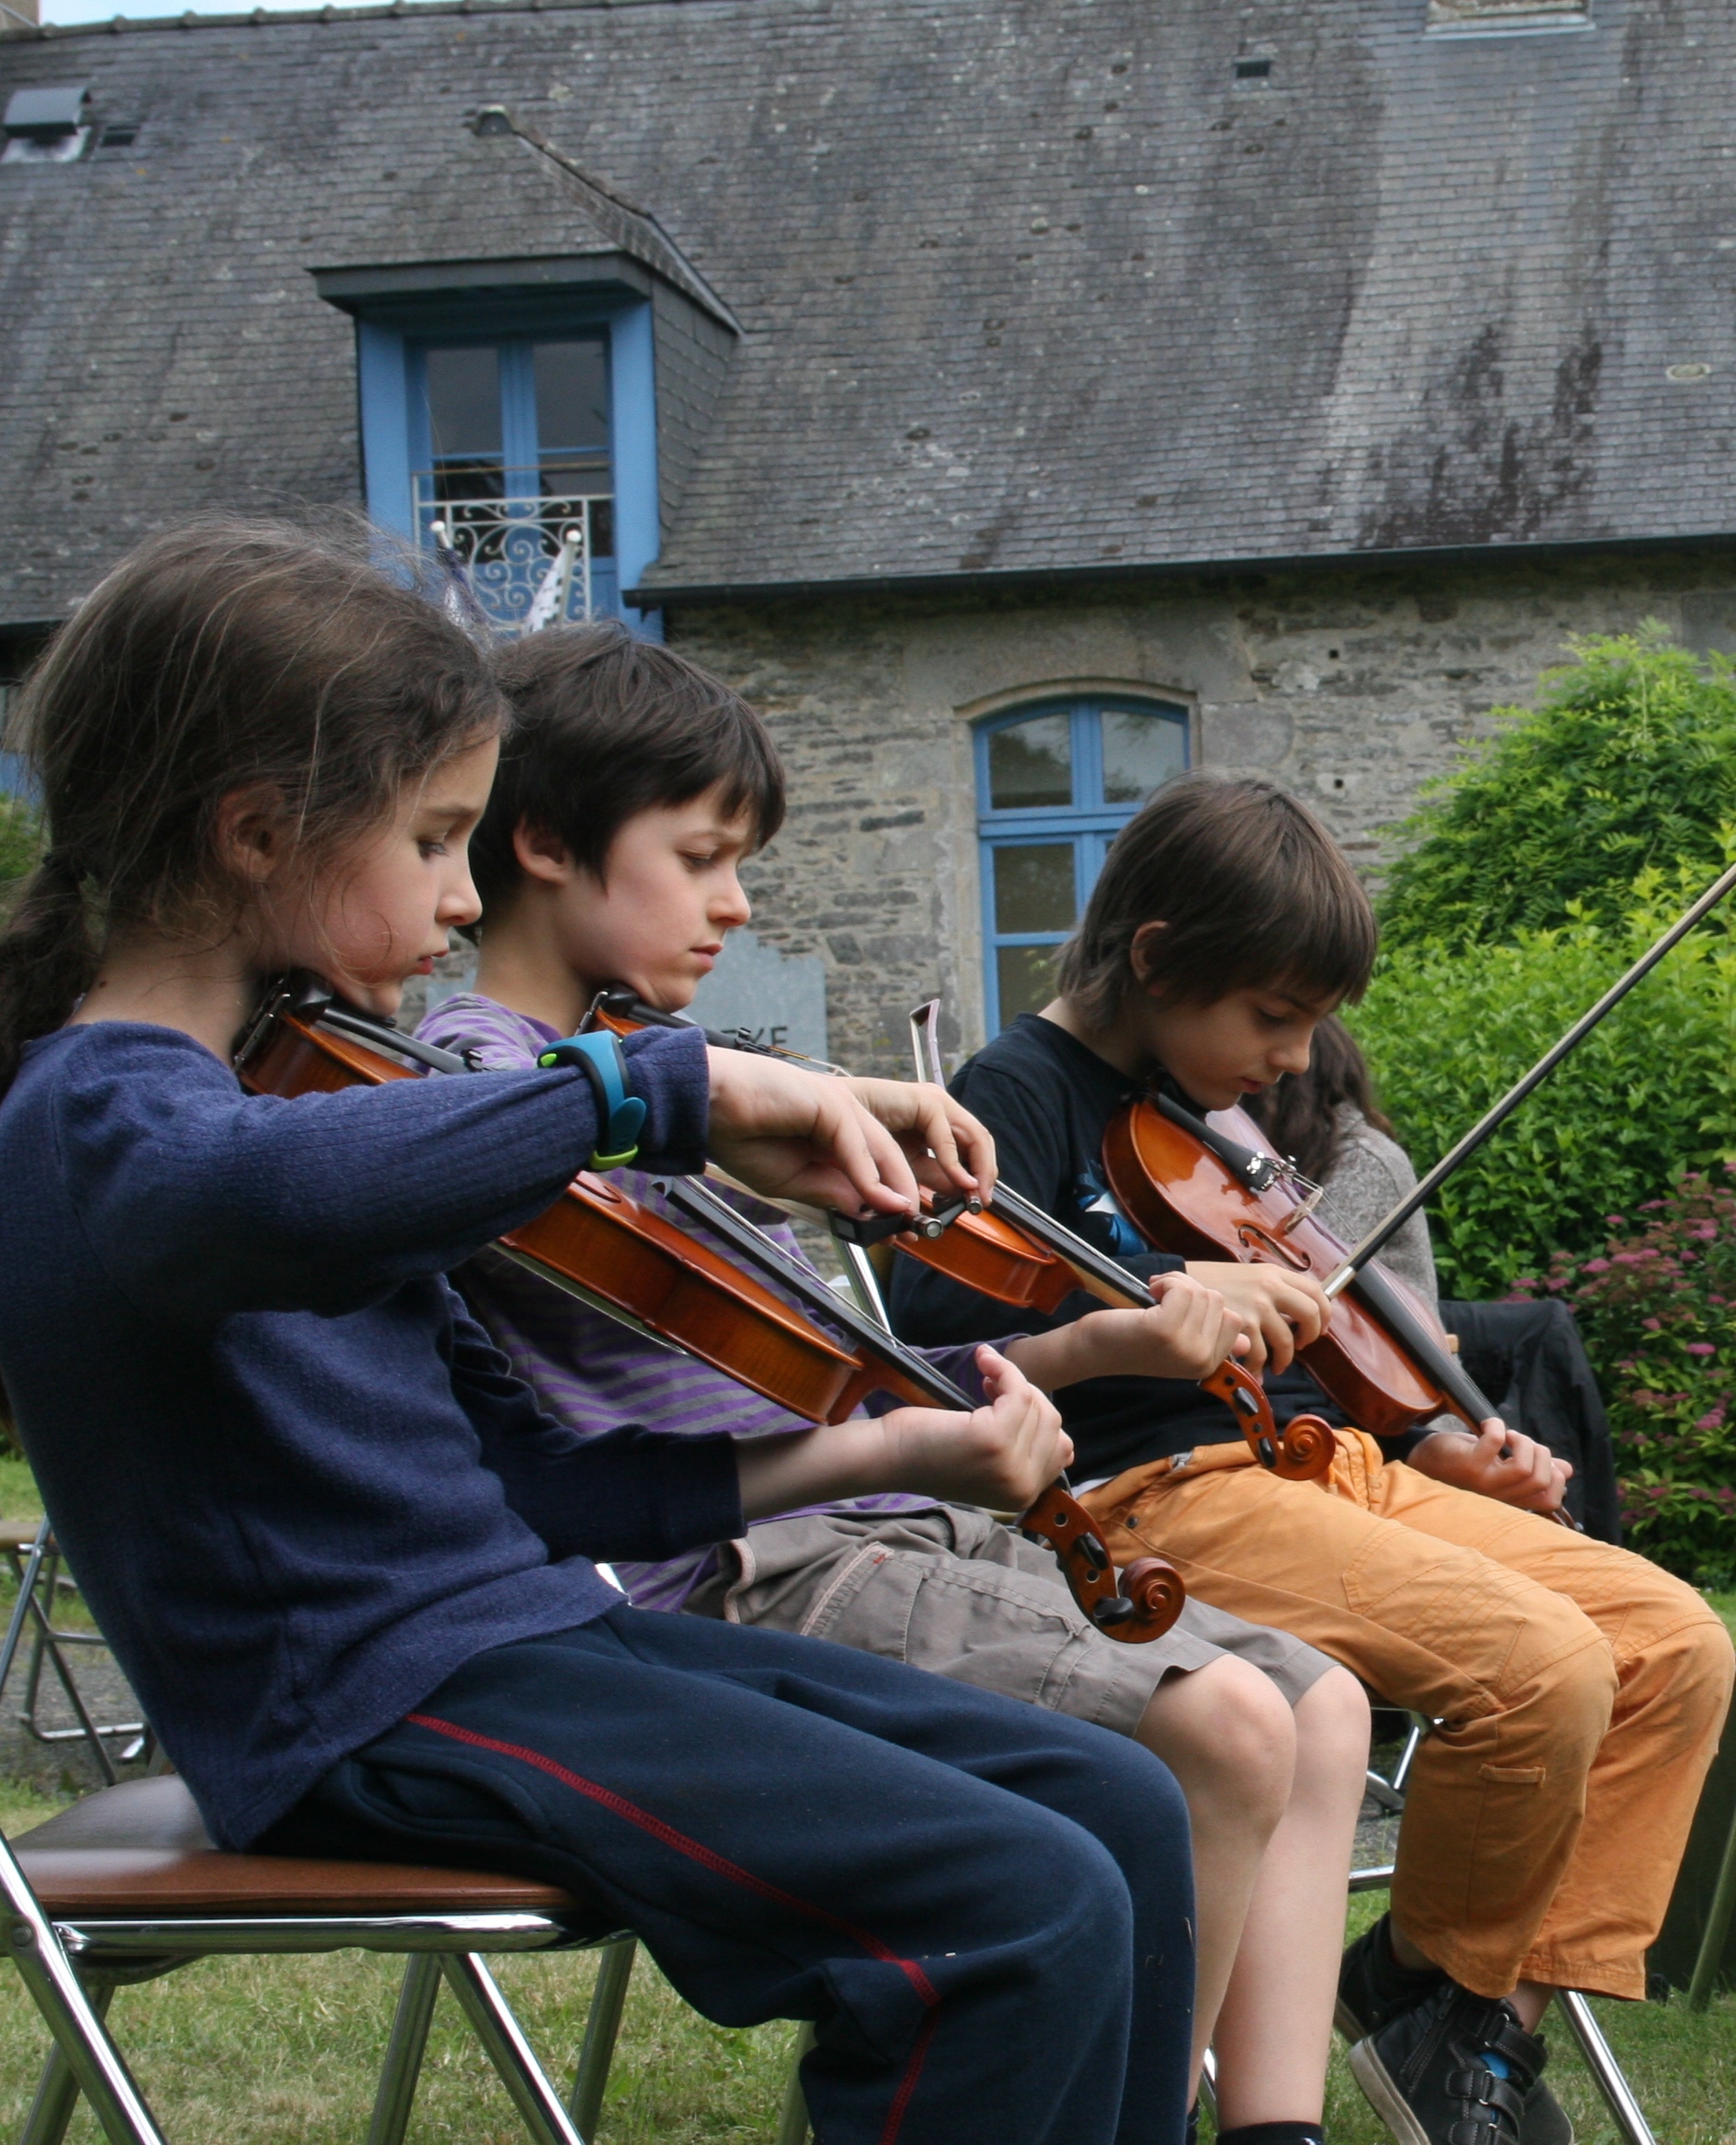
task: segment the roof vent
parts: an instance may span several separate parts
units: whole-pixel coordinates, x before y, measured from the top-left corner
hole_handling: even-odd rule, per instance
[[[474,130],[478,137],[510,136],[514,131],[511,117],[506,107],[499,106],[485,106],[478,110],[474,124]]]
[[[7,102],[3,125],[6,144],[0,161],[7,163],[46,161],[62,163],[76,160],[88,143],[91,132],[89,114],[90,95],[87,84],[15,90]]]

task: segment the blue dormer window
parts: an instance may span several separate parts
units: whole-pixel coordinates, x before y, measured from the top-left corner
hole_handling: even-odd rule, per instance
[[[976,750],[988,1034],[996,1035],[1021,1012],[1036,1011],[1053,996],[1056,951],[1073,930],[1114,837],[1159,785],[1189,765],[1189,712],[1175,702],[1117,697],[1042,703],[993,717],[976,726]]]
[[[534,263],[543,286],[528,286],[529,267],[510,263],[314,272],[319,294],[355,318],[363,470],[370,519],[423,549],[449,544],[496,630],[515,635],[528,625],[619,614],[655,635],[658,620],[621,601],[657,556],[661,540],[653,286],[634,263],[588,257],[574,263]]]
[[[609,337],[599,335],[410,343],[409,354],[415,518],[419,539],[426,545],[439,534],[464,562],[477,597],[498,625],[522,625],[541,590],[544,623],[579,620],[619,611],[611,442]]]

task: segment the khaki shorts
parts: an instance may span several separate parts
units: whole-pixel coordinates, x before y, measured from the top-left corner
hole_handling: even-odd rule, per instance
[[[1126,1645],[1105,1638],[1075,1604],[1053,1555],[976,1509],[940,1506],[907,1512],[836,1512],[769,1521],[719,1551],[722,1569],[689,1600],[689,1612],[828,1639],[1130,1735],[1167,1674],[1201,1668],[1227,1654],[1247,1660],[1268,1675],[1293,1706],[1332,1663],[1305,1642],[1190,1600],[1170,1632],[1154,1642]]]

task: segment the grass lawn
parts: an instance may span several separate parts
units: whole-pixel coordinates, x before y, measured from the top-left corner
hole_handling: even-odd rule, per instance
[[[221,2139],[226,2145],[347,2145],[363,2134],[401,1969],[389,1960],[346,1954],[308,1960],[205,1961],[116,1996],[110,2020],[171,2139]],[[604,2145],[713,2145],[713,2141],[769,2141],[775,2128],[793,2029],[781,2022],[746,2032],[713,2028],[684,2005],[641,1955],[599,2135]],[[1719,1997],[1706,2016],[1691,2017],[1679,1997],[1668,2005],[1601,2004],[1603,2025],[1663,2145],[1736,2145],[1736,1997]],[[412,2145],[447,2138],[476,2145],[518,2145],[524,2135],[489,2067],[443,1993],[410,2131]],[[560,2083],[571,2082],[596,1963],[592,1955],[498,1960],[498,1974],[545,2066]],[[27,2111],[47,2038],[20,1984],[0,1992],[0,2136],[16,2135]],[[1617,2134],[1562,2025],[1549,2019],[1552,2085],[1574,2117],[1581,2145],[1616,2145]],[[1327,2126],[1335,2145],[1385,2145],[1387,2134],[1362,2100],[1338,2050],[1329,2083]],[[58,1808],[55,1799],[0,1781],[0,1822],[10,1835]],[[0,1459],[0,1512],[17,1518],[36,1508],[23,1464]],[[1369,1895],[1350,1902],[1349,1936],[1366,1928],[1385,1903]],[[94,2145],[100,2132],[81,2106],[69,2138]],[[1736,1595],[1715,1603],[1736,1630]]]
[[[117,1994],[110,2019],[170,2139],[250,2145],[349,2145],[363,2133],[400,1971],[393,1960],[345,1954],[313,1960],[207,1961]],[[698,2145],[770,2140],[793,2029],[779,2023],[743,2033],[711,2027],[681,2004],[641,1956],[599,2136],[605,2145]],[[1736,1999],[1720,1998],[1705,2016],[1690,2017],[1684,2005],[1601,2005],[1606,2028],[1663,2145],[1730,2145],[1736,2139]],[[410,2135],[413,2142],[462,2138],[469,2145],[519,2145],[523,2135],[494,2075],[442,1993]],[[595,1961],[584,1956],[498,1960],[498,1974],[546,2069],[566,2083],[577,2057]],[[0,2005],[0,2135],[17,2134],[46,2042],[33,2009],[17,1985]],[[1562,2030],[1551,2027],[1552,2083],[1574,2119],[1582,2145],[1613,2145],[1617,2136]],[[1340,2053],[1335,2055],[1327,2111],[1334,2145],[1384,2145],[1386,2134],[1358,2093]],[[10,1828],[33,1822],[51,1804],[15,1795],[0,1804],[0,1820]],[[1352,1903],[1351,1935],[1369,1924],[1382,1903],[1367,1896]],[[82,2107],[69,2137],[94,2145],[101,2135]]]

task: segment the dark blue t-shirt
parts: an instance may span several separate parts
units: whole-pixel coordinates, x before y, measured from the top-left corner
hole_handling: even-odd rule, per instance
[[[1137,1084],[1055,1024],[1027,1013],[965,1064],[951,1082],[951,1092],[987,1126],[996,1143],[999,1168],[1010,1185],[1142,1278],[1183,1268],[1181,1257],[1151,1251],[1107,1191],[1102,1162],[1103,1129]],[[1117,1376],[1082,1381],[1054,1395],[1076,1447],[1073,1478],[1088,1482],[1198,1444],[1241,1437],[1230,1410],[1190,1381]],[[907,1258],[894,1266],[890,1309],[895,1329],[908,1341],[929,1346],[987,1338],[1005,1314],[989,1299]],[[1022,1312],[1023,1321],[1038,1331],[1064,1324],[1102,1306],[1082,1290],[1049,1318]]]
[[[444,1270],[552,1203],[598,1139],[589,1084],[570,1070],[431,1078],[293,1100],[245,1096],[229,1068],[179,1030],[110,1021],[67,1028],[30,1045],[0,1114],[0,1369],[59,1539],[118,1659],[220,1845],[243,1847],[289,1809],[336,1760],[386,1729],[480,1650],[582,1623],[622,1600],[588,1559],[657,1559],[742,1531],[733,1443],[637,1429],[583,1442],[543,1415],[444,1280]],[[627,1039],[635,1088],[646,1099],[645,1166],[679,1173],[702,1166],[708,1085],[700,1038],[655,1030]]]

